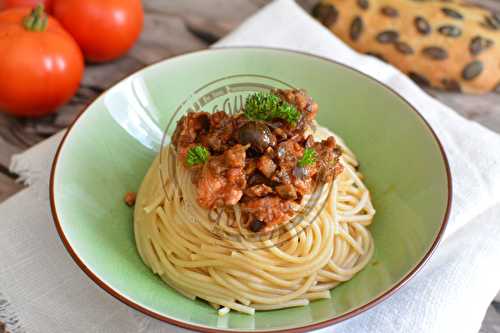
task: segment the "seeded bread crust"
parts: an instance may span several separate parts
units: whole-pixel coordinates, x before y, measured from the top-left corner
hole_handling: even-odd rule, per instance
[[[492,91],[500,93],[500,13],[494,13],[476,6],[452,1],[380,0],[323,0],[313,9],[313,14],[320,22],[357,51],[375,56],[394,65],[404,72],[417,83],[446,90],[480,94]]]

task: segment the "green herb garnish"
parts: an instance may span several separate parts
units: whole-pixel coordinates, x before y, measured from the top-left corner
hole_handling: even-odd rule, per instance
[[[303,155],[299,161],[298,162],[298,166],[300,167],[304,167],[308,165],[312,164],[316,162],[316,151],[312,148],[306,148],[304,151]]]
[[[200,145],[198,145],[189,149],[187,154],[186,157],[186,163],[190,166],[201,164],[205,163],[208,159],[210,154],[209,153],[208,149]]]
[[[297,123],[300,118],[301,114],[296,108],[296,107],[282,100],[277,96],[271,93],[258,92],[249,96],[246,100],[244,113],[247,118],[253,120],[269,121],[277,118],[282,119],[293,125]]]

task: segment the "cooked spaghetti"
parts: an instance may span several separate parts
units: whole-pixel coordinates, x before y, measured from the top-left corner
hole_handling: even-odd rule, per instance
[[[252,314],[257,310],[268,310],[307,305],[311,300],[330,298],[330,289],[350,279],[368,264],[374,250],[373,238],[367,228],[371,223],[375,213],[368,190],[363,183],[356,157],[342,141],[327,129],[316,125],[311,116],[310,122],[304,126],[300,135],[319,141],[296,139],[305,146],[296,157],[294,171],[299,166],[307,169],[310,179],[303,178],[298,186],[277,189],[285,184],[277,178],[262,191],[262,186],[249,184],[250,175],[259,171],[243,172],[245,180],[238,195],[228,198],[227,193],[236,191],[235,187],[217,192],[217,184],[209,186],[217,199],[209,200],[199,193],[208,164],[219,156],[210,148],[208,156],[192,154],[182,148],[178,137],[156,158],[144,179],[138,194],[135,208],[134,225],[136,244],[143,261],[170,286],[188,298],[208,301],[222,316],[231,310]],[[245,161],[259,159],[273,150],[268,147],[254,147],[250,142],[244,149],[256,148],[242,157]],[[201,158],[198,169],[192,169],[186,161]],[[286,166],[275,158],[277,166],[273,173],[285,170]],[[315,151],[305,163],[307,147],[313,147]],[[304,182],[319,185],[315,189],[299,186]],[[269,141],[277,147],[288,139]],[[279,214],[275,211],[276,205],[269,205],[271,199],[278,204]],[[295,184],[296,171],[287,185]],[[290,130],[296,131],[301,125],[296,122]],[[322,149],[329,149],[329,155],[322,155]],[[247,208],[262,204],[258,210]]]

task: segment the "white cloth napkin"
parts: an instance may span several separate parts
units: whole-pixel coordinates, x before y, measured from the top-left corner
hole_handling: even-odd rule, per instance
[[[443,144],[451,166],[454,192],[452,212],[444,240],[423,270],[397,293],[378,306],[352,319],[334,326],[336,333],[383,332],[452,332],[477,333],[487,307],[500,287],[500,224],[497,217],[500,213],[500,136],[455,114],[452,110],[429,96],[393,67],[370,57],[357,54],[311,18],[291,0],[277,0],[246,21],[242,26],[221,41],[215,46],[273,46],[304,51],[330,58],[349,65],[374,77],[392,87],[413,104],[432,126]],[[57,145],[61,138],[59,134],[13,159],[12,170],[31,186],[0,205],[0,318],[8,316],[12,332],[184,332],[187,331],[149,318],[127,307],[101,290],[83,274],[65,251],[56,233],[50,214],[48,198],[49,168]],[[332,332],[334,327],[327,327],[317,332]],[[10,302],[2,303],[2,297]]]

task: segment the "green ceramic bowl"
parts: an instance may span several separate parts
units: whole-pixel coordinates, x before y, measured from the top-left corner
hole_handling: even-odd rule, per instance
[[[332,324],[354,316],[383,300],[404,284],[428,259],[444,231],[450,207],[451,183],[447,161],[439,142],[430,127],[408,103],[384,85],[352,69],[319,57],[277,49],[251,48],[226,48],[192,53],[152,65],[123,80],[94,101],[70,128],[60,146],[53,165],[51,180],[51,205],[56,227],[64,244],[76,262],[98,285],[123,302],[149,315],[174,324],[203,331],[303,331]],[[253,316],[236,313],[221,317],[205,302],[188,300],[168,287],[143,264],[135,248],[131,210],[123,202],[124,192],[137,190],[143,177],[161,145],[163,132],[176,111],[189,106],[209,109],[219,96],[259,87],[288,85],[307,89],[320,106],[319,122],[342,136],[359,158],[377,213],[371,229],[375,242],[375,254],[368,266],[351,280],[331,291],[332,299],[315,301],[306,307],[260,312]]]

